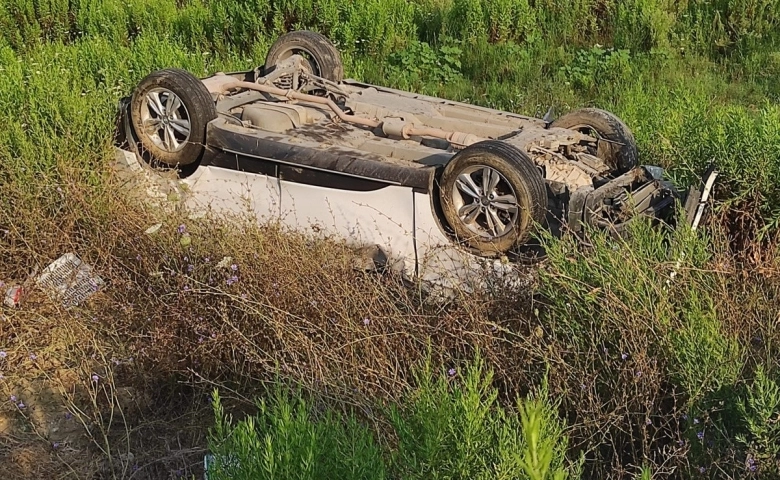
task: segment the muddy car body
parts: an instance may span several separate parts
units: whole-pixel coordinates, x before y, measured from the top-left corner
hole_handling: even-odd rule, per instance
[[[182,70],[163,70],[149,74],[121,104],[119,141],[123,146],[154,165],[177,168],[199,205],[235,210],[243,197],[260,219],[278,219],[295,228],[334,233],[357,243],[377,245],[388,257],[399,258],[406,269],[416,273],[428,257],[442,258],[435,249],[466,251],[475,258],[524,256],[534,227],[580,231],[586,224],[618,231],[639,214],[665,219],[680,196],[657,167],[639,166],[635,141],[628,127],[612,113],[597,109],[580,109],[551,121],[344,79],[338,50],[323,36],[312,32],[293,32],[280,37],[269,51],[265,65],[252,71],[213,75],[201,80]]]

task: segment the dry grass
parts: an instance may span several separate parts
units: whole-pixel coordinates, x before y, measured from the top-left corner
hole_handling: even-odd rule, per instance
[[[424,291],[388,273],[366,272],[353,268],[354,252],[336,241],[312,239],[282,230],[274,225],[190,219],[148,210],[128,202],[109,188],[96,204],[77,179],[61,186],[62,198],[41,201],[41,211],[57,207],[58,215],[15,217],[0,247],[0,278],[20,281],[66,252],[74,252],[96,268],[108,286],[77,309],[64,310],[33,289],[17,310],[6,310],[0,333],[7,356],[1,363],[3,396],[23,399],[28,408],[20,410],[8,401],[5,409],[10,416],[43,409],[36,438],[50,449],[59,436],[44,425],[70,409],[84,429],[69,429],[69,439],[94,454],[94,463],[117,457],[108,447],[135,454],[133,465],[142,465],[146,456],[168,466],[179,450],[168,444],[149,445],[149,431],[191,428],[193,419],[199,427],[180,449],[203,445],[201,436],[209,423],[198,414],[210,389],[220,385],[228,402],[250,404],[266,382],[282,379],[301,385],[337,403],[366,407],[376,399],[395,400],[407,390],[412,366],[429,357],[438,365],[454,366],[480,348],[492,365],[498,365],[506,391],[524,390],[524,355],[512,348],[518,324],[526,315],[527,292],[503,292],[506,297],[439,304],[426,301]],[[52,469],[69,460],[56,449],[52,453]],[[164,224],[155,235],[143,233],[158,221]],[[178,421],[161,412],[188,412]],[[182,247],[182,224],[192,244]],[[24,390],[33,381],[44,394]],[[97,391],[90,375],[100,375]],[[90,464],[76,448],[79,462]],[[120,479],[129,472],[114,470]]]
[[[35,478],[59,472],[67,477],[166,478],[200,471],[207,427],[213,423],[207,396],[217,386],[230,410],[251,412],[254,399],[278,381],[299,385],[331,406],[353,406],[369,417],[375,403],[398,400],[409,389],[413,367],[427,358],[443,369],[464,364],[478,350],[496,373],[495,382],[505,402],[527,393],[548,371],[551,397],[561,400],[562,416],[569,422],[572,452],[585,451],[588,470],[622,478],[633,473],[632,459],[645,459],[659,476],[696,468],[688,443],[692,431],[679,418],[696,407],[692,392],[673,375],[679,366],[669,354],[670,343],[686,320],[682,312],[691,291],[714,298],[725,336],[754,347],[756,335],[762,339],[754,362],[772,361],[777,338],[772,317],[779,287],[769,276],[721,254],[684,264],[672,296],[660,284],[674,264],[650,233],[632,245],[599,244],[585,256],[571,243],[557,243],[551,261],[541,266],[542,285],[475,296],[464,294],[445,304],[427,301],[424,289],[389,274],[353,269],[354,252],[339,242],[312,238],[239,219],[227,223],[207,218],[192,220],[179,213],[168,214],[130,202],[113,189],[109,171],[104,171],[104,195],[90,196],[78,171],[63,164],[62,197],[36,199],[41,213],[56,208],[58,213],[7,217],[2,221],[11,226],[0,245],[0,278],[21,281],[65,252],[74,252],[97,269],[108,285],[82,306],[65,311],[34,289],[17,310],[4,309],[0,332],[7,358],[0,360],[0,394],[18,401],[3,403],[2,463],[12,478]],[[731,469],[740,454],[726,431],[718,455],[712,460]],[[718,426],[723,413],[708,403],[699,410]],[[164,225],[152,236],[143,232],[156,222]],[[722,245],[718,235],[708,245]],[[601,285],[601,277],[618,281]]]

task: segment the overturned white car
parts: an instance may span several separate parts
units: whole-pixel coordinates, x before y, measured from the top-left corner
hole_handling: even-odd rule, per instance
[[[440,266],[464,252],[473,259],[501,256],[511,259],[528,255],[529,234],[538,226],[560,231],[580,231],[584,224],[619,231],[632,219],[644,214],[665,220],[682,197],[656,167],[639,166],[634,138],[628,127],[612,113],[596,109],[580,109],[551,121],[342,79],[343,70],[338,51],[327,38],[311,31],[297,31],[281,36],[269,50],[265,65],[252,71],[215,75],[202,79],[175,68],[150,73],[120,105],[118,144],[154,166],[177,169],[192,208],[210,208],[234,212],[248,208],[262,221],[278,220],[294,228],[338,235],[357,244],[378,246],[389,259],[397,260],[407,273],[418,274],[428,261]],[[687,195],[692,213],[699,198]]]

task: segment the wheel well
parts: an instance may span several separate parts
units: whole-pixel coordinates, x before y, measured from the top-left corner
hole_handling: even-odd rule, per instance
[[[441,167],[436,169],[430,190],[430,200],[432,209],[434,213],[434,217],[441,231],[449,238],[455,240],[454,231],[449,224],[444,215],[443,208],[441,201],[440,179],[443,172],[443,167]]]

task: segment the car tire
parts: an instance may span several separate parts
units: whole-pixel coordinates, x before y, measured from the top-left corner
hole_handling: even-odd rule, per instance
[[[545,183],[540,171],[526,153],[513,146],[499,140],[488,140],[474,144],[459,152],[447,163],[440,177],[440,197],[443,215],[459,241],[483,255],[491,256],[508,253],[527,240],[535,225],[544,221],[547,210],[547,195]]]
[[[265,67],[266,72],[270,72],[277,63],[295,54],[300,54],[306,58],[314,75],[318,76],[337,83],[343,80],[343,64],[338,50],[328,38],[317,32],[302,30],[287,33],[280,36],[271,46],[266,56]]]
[[[593,108],[583,108],[564,115],[552,122],[549,126],[576,130],[591,136],[594,130],[597,138],[607,140],[598,142],[598,149],[592,153],[607,163],[611,168],[613,174],[618,175],[625,173],[637,165],[638,154],[636,142],[631,131],[625,123],[615,115],[604,110]]]
[[[166,69],[151,73],[138,84],[132,96],[130,107],[130,114],[133,128],[140,143],[142,156],[153,163],[168,167],[175,167],[195,164],[201,160],[205,151],[206,131],[207,124],[217,117],[215,103],[204,84],[189,72],[178,69]]]

